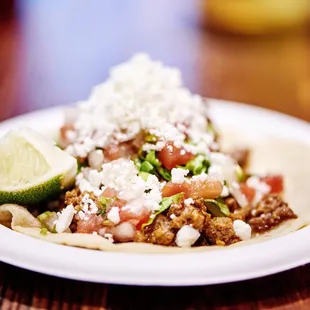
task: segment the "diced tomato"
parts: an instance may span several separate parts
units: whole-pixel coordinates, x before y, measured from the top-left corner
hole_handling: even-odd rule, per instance
[[[102,196],[108,198],[115,198],[110,201],[109,201],[108,205],[108,209],[113,206],[120,208],[126,205],[127,201],[125,200],[120,199],[116,198],[117,194],[117,191],[111,188],[106,188],[103,192],[99,199],[99,201],[101,196]]]
[[[221,182],[214,180],[208,180],[204,181],[200,181],[184,182],[181,184],[177,184],[169,182],[165,185],[162,191],[162,197],[169,197],[176,194],[183,192],[185,198],[199,198],[212,199],[217,198],[221,195],[223,188]]]
[[[261,181],[266,183],[270,188],[270,193],[281,193],[283,190],[283,177],[280,175],[268,175],[270,176],[263,177],[262,176]]]
[[[186,198],[190,197],[191,193],[191,187],[192,187],[191,183],[187,182],[183,182],[182,184],[177,184],[170,182],[169,182],[163,187],[162,192],[162,196],[165,197],[169,197],[179,193],[183,192],[185,197]]]
[[[137,214],[128,210],[124,209],[120,209],[120,218],[121,222],[130,222],[135,225],[135,226],[138,230],[141,229],[142,224],[148,222],[150,215],[150,211],[145,208],[143,208],[140,214]]]
[[[120,199],[116,199],[114,200],[112,205],[116,207],[121,208],[127,204],[127,201]]]
[[[102,216],[94,215],[90,215],[90,217],[86,220],[81,220],[77,222],[77,228],[76,232],[79,233],[88,233],[98,232],[100,228],[102,228],[103,219]]]
[[[110,188],[106,188],[103,192],[102,194],[103,196],[108,198],[112,198],[117,196],[117,191],[114,189]]]
[[[248,202],[252,202],[255,196],[256,192],[253,188],[249,187],[246,183],[241,183],[240,185],[240,189],[243,194],[244,194],[248,201]]]
[[[131,156],[133,152],[133,148],[131,144],[132,143],[125,142],[124,143],[118,144],[112,144],[107,147],[104,151],[104,156],[108,161],[112,161],[121,158],[127,158]]]
[[[162,163],[164,167],[170,170],[175,167],[179,165],[184,165],[195,157],[192,153],[186,151],[182,148],[179,148],[175,146],[172,142],[168,142],[164,147],[158,154],[158,158]]]
[[[223,190],[223,186],[222,186],[221,182],[220,182],[216,180],[208,180],[204,181],[199,181],[191,182],[192,187],[191,192],[191,197],[196,198],[194,197],[209,199],[213,199],[218,198],[221,194]]]

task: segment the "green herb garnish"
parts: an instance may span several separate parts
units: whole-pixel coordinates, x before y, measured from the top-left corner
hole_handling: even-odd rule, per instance
[[[179,203],[180,201],[184,196],[183,192],[172,196],[163,198],[160,204],[160,209],[155,212],[151,218],[150,217],[148,222],[143,224],[142,227],[142,229],[152,224],[157,216],[161,213],[165,211],[174,203]]]
[[[210,166],[210,163],[205,156],[201,155],[197,155],[194,159],[188,162],[185,167],[187,169],[194,175],[198,175],[204,172],[208,172],[207,171]]]
[[[158,138],[156,135],[152,134],[150,134],[150,133],[145,136],[145,141],[149,143],[153,143],[157,142]]]
[[[228,206],[222,202],[212,199],[205,199],[204,201],[207,207],[207,211],[216,217],[226,217],[230,215],[230,212]]]
[[[161,162],[156,158],[156,154],[154,150],[150,151],[147,155],[145,159],[147,161],[155,167],[157,167],[161,166]]]
[[[237,179],[239,183],[242,182],[244,182],[246,178],[246,176],[242,168],[238,165],[237,165],[236,169]]]
[[[159,167],[156,168],[156,169],[159,175],[163,177],[166,181],[171,181],[171,171],[170,171],[167,169],[161,166]]]
[[[138,175],[146,182],[147,182],[147,180],[150,175],[150,173],[142,171],[140,171]]]
[[[153,165],[148,161],[143,161],[140,168],[140,171],[148,173],[152,173],[153,174],[155,173],[155,169]]]
[[[45,235],[47,235],[48,231],[47,228],[43,227],[40,231],[40,234]]]
[[[37,216],[37,217],[41,224],[43,228],[49,229],[48,230],[48,231],[53,232],[55,226],[54,223],[56,219],[57,221],[58,216],[57,216],[56,212],[47,211],[43,213]]]
[[[208,132],[214,135],[215,136],[217,136],[217,132],[213,124],[209,119],[208,121],[207,128],[207,132]]]
[[[97,215],[100,215],[104,217],[106,215],[106,211],[109,203],[111,202],[112,198],[101,196],[99,199],[100,206],[99,207],[97,213]]]
[[[141,161],[139,158],[135,158],[133,161],[137,169],[140,170],[142,162]]]

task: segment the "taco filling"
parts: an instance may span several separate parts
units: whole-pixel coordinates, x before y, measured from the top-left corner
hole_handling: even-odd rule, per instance
[[[295,214],[283,199],[284,181],[282,175],[252,175],[247,172],[247,161],[251,151],[237,149],[225,153],[221,146],[221,137],[210,117],[207,104],[203,98],[193,94],[182,86],[180,72],[176,69],[164,66],[159,62],[153,61],[146,55],[140,53],[127,62],[113,68],[107,81],[95,87],[88,100],[79,103],[73,108],[67,111],[64,123],[60,130],[59,144],[64,151],[77,159],[79,167],[74,186],[63,192],[59,199],[50,201],[37,217],[42,225],[41,233],[78,233],[99,235],[113,243],[139,242],[170,246],[187,247],[209,245],[228,245],[251,238],[257,234],[271,230],[286,220],[296,218]]]

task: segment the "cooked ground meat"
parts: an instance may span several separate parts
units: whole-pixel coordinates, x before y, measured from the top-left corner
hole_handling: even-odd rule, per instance
[[[239,220],[246,221],[250,218],[251,214],[251,211],[254,209],[250,206],[245,206],[247,207],[240,208],[236,210],[232,213],[230,214],[230,218],[232,218],[232,220]]]
[[[74,217],[72,222],[70,226],[71,231],[78,233],[89,233],[98,232],[103,226],[103,222],[105,218],[101,215],[91,214],[88,219],[82,220],[79,217],[77,213]],[[78,189],[74,189],[65,193],[65,204],[67,205],[72,204],[76,210],[79,210],[81,205],[81,201],[85,194],[89,194],[90,199],[92,199],[98,206],[98,200],[94,193],[89,192],[85,192],[81,193]]]
[[[201,232],[203,229],[206,217],[211,215],[206,213],[206,208],[204,204],[199,208],[200,203],[201,202],[197,201],[197,206],[192,205],[188,206],[181,204],[174,204],[170,207],[167,215],[171,220],[171,228],[179,229],[185,225],[193,225],[191,226]]]
[[[207,221],[206,221],[204,230],[205,236],[212,246],[213,245],[229,245],[236,242],[240,241],[239,237],[236,236],[233,227],[233,223],[232,219],[225,217],[214,217]]]
[[[190,225],[194,228],[201,232],[202,232],[205,224],[206,218],[211,218],[210,214],[207,214],[205,205],[200,201],[195,201],[195,205],[187,206],[183,204],[172,204],[168,211],[166,215],[162,214],[158,215],[154,221],[154,223],[148,227],[145,228],[144,232],[139,231],[136,235],[135,240],[137,242],[146,242],[158,244],[163,245],[174,245],[174,239],[176,234],[179,229],[185,225]],[[200,243],[205,241],[202,240]]]
[[[282,200],[280,196],[274,195],[269,195],[262,200],[257,206],[256,208],[251,211],[251,217],[248,221],[252,228],[252,231],[257,232],[267,231],[274,227],[278,225],[282,222],[288,219],[292,219],[297,218],[296,214],[289,208],[287,203]]]
[[[225,200],[225,203],[228,207],[231,213],[232,212],[233,212],[239,209],[240,209],[240,208],[235,198],[231,197],[227,197]]]
[[[154,221],[153,224],[148,227],[146,227],[144,233],[139,231],[136,235],[135,240],[137,242],[145,242],[162,245],[169,246],[173,245],[173,241],[175,236],[174,230],[171,226],[171,221],[165,216],[161,214],[159,214]]]
[[[234,220],[239,219],[245,221],[251,225],[253,232],[260,232],[267,231],[278,225],[284,221],[288,219],[292,219],[297,217],[291,209],[289,208],[287,203],[283,201],[281,197],[277,195],[268,195],[261,200],[255,208],[249,206],[244,208],[241,208],[232,213],[230,217]]]
[[[67,205],[71,204],[75,207],[81,205],[81,201],[85,194],[89,194],[89,198],[96,202],[98,201],[97,197],[91,192],[85,192],[81,193],[78,189],[74,189],[70,191],[68,191],[66,192],[65,197],[65,205]]]
[[[66,192],[65,197],[65,204],[68,205],[73,204],[71,205],[76,206],[80,204],[82,198],[81,195],[80,191],[78,189],[74,189],[70,191],[68,191]]]

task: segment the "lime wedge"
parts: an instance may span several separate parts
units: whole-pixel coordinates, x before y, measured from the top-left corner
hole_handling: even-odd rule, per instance
[[[55,142],[49,139],[37,132],[29,128],[25,127],[18,129],[9,131],[0,141],[0,204],[5,203],[11,203],[26,204],[37,203],[49,197],[58,193],[63,189],[68,187],[73,184],[77,171],[77,160],[56,146]]]

